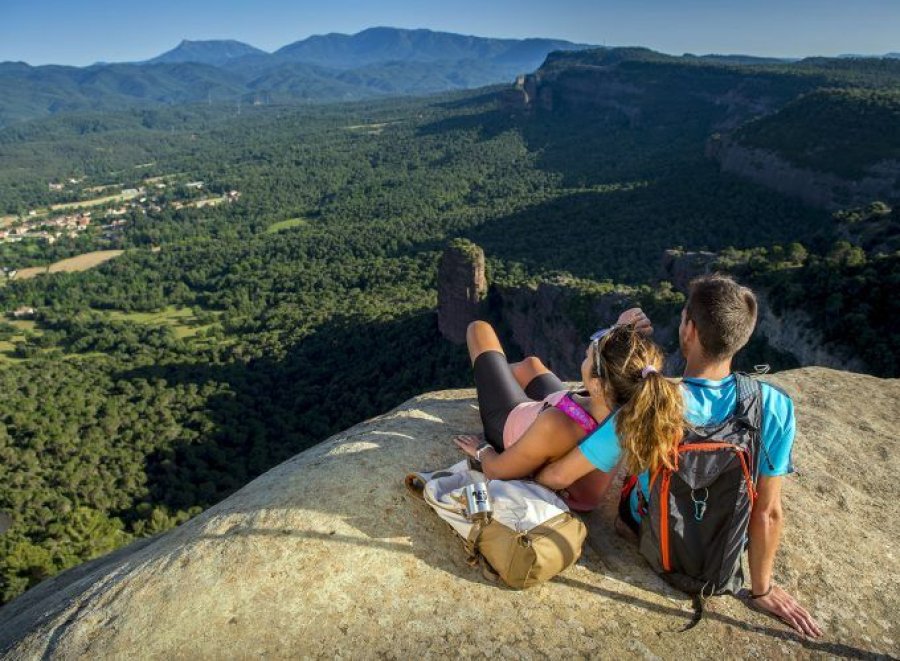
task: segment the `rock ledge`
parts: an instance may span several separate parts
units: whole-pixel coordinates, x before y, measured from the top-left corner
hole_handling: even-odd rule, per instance
[[[412,399],[389,413],[356,426],[274,468],[216,506],[178,528],[76,568],[43,583],[0,610],[0,655],[4,658],[165,658],[490,656],[553,657],[632,655],[669,658],[838,655],[858,658],[900,654],[900,588],[897,424],[900,419],[900,380],[884,380],[814,367],[778,374],[771,379],[796,397],[800,432],[794,457],[800,472],[785,485],[787,529],[775,577],[814,611],[827,630],[824,641],[801,641],[778,622],[748,610],[737,598],[714,598],[703,621],[688,632],[678,633],[691,618],[690,602],[651,573],[633,549],[613,533],[614,495],[588,521],[590,537],[581,562],[550,583],[519,593],[488,582],[465,564],[461,547],[435,515],[407,495],[401,481],[407,470],[447,466],[458,457],[449,442],[451,434],[480,429],[472,390],[431,393]]]

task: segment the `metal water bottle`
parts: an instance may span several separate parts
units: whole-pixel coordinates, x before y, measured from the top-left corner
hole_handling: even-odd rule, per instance
[[[469,470],[469,481],[464,490],[466,501],[466,515],[468,519],[473,521],[480,520],[489,521],[492,515],[492,507],[487,482],[484,476],[480,471]]]

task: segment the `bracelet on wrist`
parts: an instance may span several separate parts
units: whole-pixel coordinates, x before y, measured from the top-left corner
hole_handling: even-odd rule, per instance
[[[769,588],[765,592],[758,594],[750,593],[749,596],[750,599],[757,599],[762,598],[769,595],[772,591],[774,586],[774,582],[770,582]]]
[[[477,461],[481,462],[481,457],[484,452],[489,449],[493,449],[491,445],[485,442],[476,449],[474,457]]]

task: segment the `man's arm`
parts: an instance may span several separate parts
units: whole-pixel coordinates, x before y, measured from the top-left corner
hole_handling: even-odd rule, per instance
[[[760,476],[757,487],[758,496],[753,509],[749,526],[749,562],[752,588],[751,593],[755,595],[766,595],[753,599],[756,606],[762,608],[783,620],[803,635],[817,637],[823,635],[820,627],[812,617],[792,596],[772,582],[772,573],[775,555],[778,548],[783,527],[783,516],[781,504],[781,494],[782,476],[772,477]]]
[[[535,481],[552,490],[559,490],[567,488],[580,478],[596,469],[579,447],[575,447],[560,459],[544,466],[535,476]]]

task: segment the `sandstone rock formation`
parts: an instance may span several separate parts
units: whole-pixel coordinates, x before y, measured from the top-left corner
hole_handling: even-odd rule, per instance
[[[660,279],[669,281],[678,291],[687,292],[691,281],[695,278],[713,272],[715,263],[718,258],[718,254],[707,251],[688,251],[671,249],[664,251],[660,266],[661,270]]]
[[[813,365],[860,372],[867,372],[867,367],[863,361],[853,356],[847,351],[826,343],[820,332],[816,330],[808,315],[801,310],[792,309],[776,314],[769,301],[769,297],[761,291],[756,291],[759,306],[757,332],[764,336],[769,345],[776,349],[790,354],[802,365]]]
[[[727,137],[715,135],[707,142],[706,155],[718,162],[722,171],[731,173],[790,196],[797,197],[809,205],[832,210],[868,203],[874,199],[888,199],[900,196],[900,163],[893,161],[884,161],[871,168],[868,175],[858,180],[843,179],[833,174],[797,167],[774,153],[763,149],[743,145]]]
[[[523,354],[540,356],[543,362],[562,378],[580,378],[580,367],[590,331],[578,328],[571,313],[571,306],[578,293],[565,282],[542,282],[534,287],[495,287],[496,297],[492,297],[492,311],[511,332],[512,338]],[[622,311],[634,304],[626,293],[613,292],[594,297],[588,304],[588,315],[592,324],[591,330],[613,324]]]
[[[464,239],[457,239],[446,248],[441,258],[438,271],[438,326],[442,336],[455,343],[464,343],[467,324],[479,317],[480,305],[487,292],[484,254],[481,248]]]
[[[147,659],[349,657],[443,657],[448,656],[710,658],[844,657],[863,658],[900,654],[900,504],[897,482],[900,466],[896,429],[900,416],[900,382],[822,369],[804,369],[775,375],[772,380],[795,395],[799,433],[794,459],[800,472],[785,483],[786,531],[776,565],[776,579],[813,610],[827,631],[822,641],[803,641],[778,622],[727,596],[713,599],[701,624],[680,634],[693,615],[686,597],[668,588],[613,531],[614,493],[587,521],[591,534],[580,563],[549,583],[520,593],[490,583],[464,562],[461,546],[433,513],[407,495],[401,481],[406,471],[447,466],[458,458],[449,441],[453,433],[480,430],[472,390],[424,394],[382,416],[356,426],[285,462],[186,524],[50,579],[0,609],[0,657],[7,659],[143,658]]]

